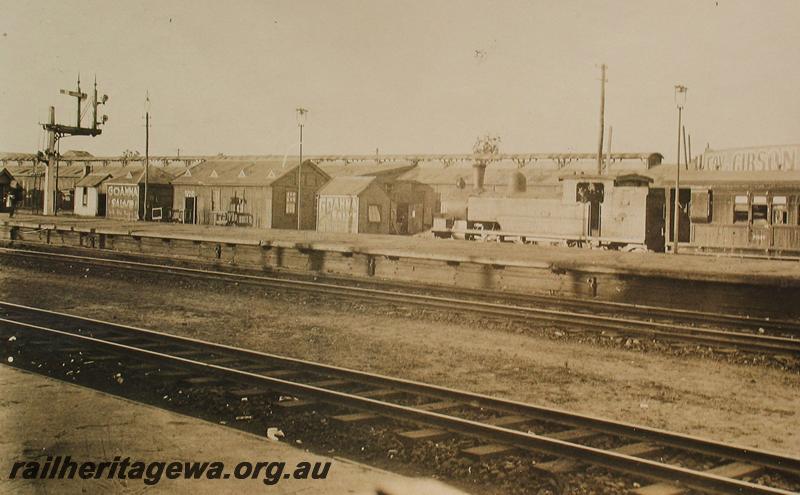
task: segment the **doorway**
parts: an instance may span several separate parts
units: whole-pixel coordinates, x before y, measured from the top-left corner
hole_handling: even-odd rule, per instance
[[[196,197],[185,197],[184,214],[184,223],[189,224],[196,224]]]
[[[396,229],[398,234],[408,234],[408,225],[409,203],[398,203],[396,210],[395,220],[396,224]]]

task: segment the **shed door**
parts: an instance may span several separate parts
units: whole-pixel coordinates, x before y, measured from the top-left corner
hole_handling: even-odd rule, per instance
[[[396,229],[398,234],[408,234],[409,208],[409,203],[398,203],[396,209],[395,221],[396,223]]]
[[[188,224],[192,224],[196,223],[196,197],[185,197],[184,214],[184,223]]]

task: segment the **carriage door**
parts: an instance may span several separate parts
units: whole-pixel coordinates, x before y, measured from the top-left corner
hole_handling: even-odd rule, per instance
[[[601,232],[601,203],[598,201],[590,201],[588,205],[589,206],[588,225],[587,231],[591,237],[595,237],[600,236]]]
[[[585,231],[589,237],[597,237],[601,235],[601,218],[602,204],[604,197],[604,187],[603,183],[595,183],[581,182],[577,184],[576,193],[578,202],[586,204],[588,209],[586,220],[586,226]]]
[[[772,233],[769,221],[769,211],[767,198],[766,194],[759,195],[757,194],[752,196],[751,207],[751,224],[749,240],[749,247],[764,248],[770,247],[772,243]]]
[[[679,222],[678,241],[682,243],[686,243],[690,242],[691,236],[691,223],[689,210],[691,201],[691,189],[685,189],[681,188],[679,198]],[[674,188],[670,190],[670,201],[669,205],[670,217],[669,229],[670,239],[674,239],[674,216],[675,212],[674,208],[675,192]]]

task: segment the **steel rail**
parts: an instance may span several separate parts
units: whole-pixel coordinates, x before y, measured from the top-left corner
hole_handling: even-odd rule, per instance
[[[173,363],[258,385],[266,386],[306,397],[310,397],[330,403],[378,413],[384,416],[442,428],[447,430],[500,442],[521,448],[558,456],[564,456],[611,469],[629,473],[687,488],[722,494],[735,493],[750,495],[789,495],[793,492],[666,464],[520,431],[377,400],[346,393],[204,362],[160,352],[31,324],[0,318],[0,321],[82,341],[90,345],[110,348],[130,354]]]
[[[224,280],[332,295],[336,297],[352,297],[394,303],[401,302],[451,311],[455,309],[504,318],[514,317],[528,321],[532,320],[545,321],[558,324],[567,324],[617,332],[625,332],[676,341],[687,342],[713,346],[734,347],[756,352],[800,354],[800,339],[743,333],[601,315],[498,303],[494,303],[373,288],[351,287],[329,283],[287,279],[267,276],[225,272],[141,262],[116,260],[61,254],[60,257],[78,262],[119,266],[132,270],[179,275],[205,279]]]
[[[652,443],[758,465],[800,476],[800,459],[762,450],[714,441],[683,434],[545,407],[401,379],[255,351],[136,327],[87,318],[0,301],[0,307],[10,307],[40,315],[45,315],[98,326],[95,330],[120,332],[124,335],[133,334],[172,344],[183,344],[215,354],[232,353],[240,357],[267,361],[303,371],[349,379],[353,381],[386,387],[432,397],[451,400],[474,406],[522,415],[536,419],[559,423]],[[59,330],[52,330],[68,335],[105,342],[95,337],[89,337]],[[26,326],[38,327],[29,323],[0,318],[4,322]],[[304,389],[298,394],[318,398],[315,394],[316,386],[309,392]],[[123,349],[131,346],[111,342]],[[212,369],[225,368],[204,363]],[[586,460],[579,455],[569,456],[578,459]],[[493,440],[503,440],[493,437],[488,437]]]
[[[383,280],[359,280],[325,273],[324,278],[345,283],[362,283],[392,288],[421,290],[442,293],[458,293],[468,296],[486,298],[487,296],[524,303],[548,304],[563,307],[575,307],[591,311],[601,310],[606,311],[610,308],[622,312],[634,314],[646,313],[650,316],[655,316],[697,322],[732,325],[738,327],[756,329],[769,329],[775,331],[783,330],[800,334],[800,325],[796,321],[709,312],[606,300],[595,300],[570,297],[558,297],[535,294],[505,293],[466,288],[445,288],[424,284],[417,284]],[[51,252],[38,250],[0,247],[0,251],[14,255],[38,258],[51,256],[86,263],[104,262],[162,268],[195,269],[184,266],[159,264],[105,257],[98,257]],[[172,262],[180,262],[201,265],[202,261],[171,258],[160,255],[150,255]],[[220,273],[234,276],[242,273],[200,269],[212,274]],[[135,253],[114,252],[115,256],[135,255]]]

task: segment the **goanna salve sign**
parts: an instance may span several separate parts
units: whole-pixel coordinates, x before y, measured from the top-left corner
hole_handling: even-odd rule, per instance
[[[107,189],[107,207],[106,216],[112,218],[117,218],[133,220],[138,219],[139,205],[139,185],[109,185]]]

